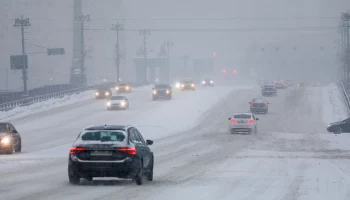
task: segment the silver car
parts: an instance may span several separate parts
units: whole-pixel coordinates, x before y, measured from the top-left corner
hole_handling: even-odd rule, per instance
[[[228,118],[229,122],[229,129],[230,133],[246,133],[250,134],[252,133],[256,134],[257,132],[257,122],[259,119],[255,117],[252,113],[235,113],[231,116],[233,117]]]
[[[124,96],[112,96],[107,102],[106,104],[107,110],[118,109],[124,109],[124,110],[128,108],[129,108],[129,100]]]

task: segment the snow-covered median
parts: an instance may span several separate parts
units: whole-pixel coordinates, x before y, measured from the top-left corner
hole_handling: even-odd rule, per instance
[[[328,86],[324,88],[323,95],[323,121],[327,124],[338,121],[346,119],[349,115],[347,109],[346,104],[345,104],[342,92],[338,86],[334,83],[333,83]]]
[[[54,108],[79,102],[90,99],[92,99],[93,95],[94,95],[94,91],[90,90],[91,91],[87,91],[77,94],[68,95],[61,98],[58,98],[50,99],[46,101],[39,102],[26,106],[21,107],[17,107],[8,111],[0,112],[0,120],[9,120],[14,118],[15,117],[21,117],[32,114],[47,110]]]

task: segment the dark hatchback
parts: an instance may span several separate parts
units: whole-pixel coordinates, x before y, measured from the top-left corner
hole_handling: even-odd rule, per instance
[[[265,99],[259,98],[254,98],[250,103],[249,101],[250,107],[251,114],[252,113],[263,113],[267,114],[268,113],[268,109],[269,101],[268,103]]]
[[[100,87],[102,88],[98,88],[96,91],[95,95],[96,99],[104,99],[109,98],[112,94],[112,92],[110,88],[108,87]]]
[[[21,137],[20,135],[14,126],[10,123],[1,123],[0,121],[0,152],[2,153],[11,154],[15,151],[16,152],[21,152]]]
[[[263,96],[274,95],[278,94],[277,93],[276,87],[273,85],[265,85],[263,86],[261,91]]]
[[[335,134],[339,134],[345,132],[350,132],[350,118],[347,118],[347,119],[337,122],[332,123],[328,125],[327,130],[327,131]]]
[[[149,181],[153,181],[154,155],[148,146],[153,144],[153,141],[149,140],[144,140],[140,132],[135,127],[131,126],[103,125],[105,126],[92,126],[85,129],[81,132],[72,146],[69,153],[68,176],[71,184],[80,184],[80,178],[84,178],[90,181],[92,181],[94,177],[113,177],[129,179],[133,179],[140,186],[142,183],[145,175]]]
[[[152,99],[153,101],[159,99],[165,99],[170,100],[172,97],[172,87],[168,84],[156,84],[152,89]]]

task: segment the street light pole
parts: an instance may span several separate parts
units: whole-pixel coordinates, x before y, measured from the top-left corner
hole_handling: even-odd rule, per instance
[[[170,82],[170,70],[171,72],[170,67],[170,48],[174,46],[174,43],[172,41],[168,40],[169,41],[165,41],[164,44],[164,45],[167,49],[167,58],[168,64],[167,69],[167,73],[169,84]]]
[[[116,53],[117,55],[116,54],[116,59],[117,75],[117,81],[119,84],[120,80],[120,55],[119,38],[119,32],[120,30],[124,30],[123,25],[118,23],[112,25],[112,29],[116,31],[117,35],[117,39],[116,50],[117,51]]]
[[[31,25],[29,21],[29,18],[24,19],[23,15],[22,14],[20,19],[16,18],[15,21],[14,27],[19,27],[21,28],[22,46],[23,67],[22,70],[23,88],[24,95],[28,95],[27,82],[28,79],[27,74],[27,70],[26,68],[28,64],[27,65],[27,61],[25,51],[24,33],[24,27],[28,26],[32,26]]]
[[[143,30],[140,30],[140,35],[143,35],[144,45],[143,44],[144,48],[143,47],[144,55],[144,79],[145,83],[149,82],[147,80],[147,50],[148,52],[146,44],[147,40],[147,35],[150,35],[150,31],[146,29]]]

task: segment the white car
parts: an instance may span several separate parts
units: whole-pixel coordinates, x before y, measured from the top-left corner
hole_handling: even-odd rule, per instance
[[[124,109],[124,110],[128,108],[129,108],[129,103],[128,99],[124,96],[112,96],[107,102],[106,104],[107,110],[118,109]]]
[[[255,117],[252,113],[235,113],[231,116],[233,117],[228,118],[229,122],[229,132],[233,134],[234,133],[247,133],[251,134],[252,133],[256,134],[257,132],[257,122],[259,119]]]

